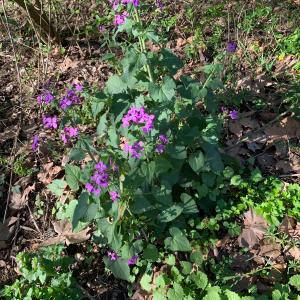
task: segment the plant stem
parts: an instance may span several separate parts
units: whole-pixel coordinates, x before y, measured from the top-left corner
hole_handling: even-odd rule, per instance
[[[153,75],[149,63],[148,65],[148,60],[146,56],[146,58],[147,62],[145,68],[145,69],[148,74],[150,82],[154,82]],[[139,39],[140,49],[142,53],[146,55],[146,49],[145,40],[139,36],[138,39]],[[138,10],[135,8],[134,7],[136,21],[141,25],[142,28],[142,23],[139,16]]]

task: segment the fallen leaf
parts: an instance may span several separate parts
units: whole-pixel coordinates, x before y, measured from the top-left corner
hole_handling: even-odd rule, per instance
[[[77,232],[73,232],[72,229],[72,224],[67,220],[60,220],[62,221],[53,222],[53,226],[56,233],[58,233],[58,237],[55,237],[50,240],[54,240],[54,245],[57,241],[62,242],[60,241],[65,241],[67,245],[72,244],[84,242],[90,238],[91,234],[89,233],[90,229],[89,227],[81,231]]]
[[[286,246],[284,250],[284,251],[286,255],[291,257],[295,259],[296,260],[300,260],[300,248],[296,246],[291,247],[287,246]]]
[[[78,61],[74,61],[70,58],[68,57],[57,67],[59,68],[61,72],[65,72],[67,70],[71,68],[72,69],[77,67],[79,63]]]
[[[6,265],[5,261],[4,260],[0,260],[0,268],[4,268]]]
[[[6,141],[7,140],[15,138],[17,131],[17,126],[12,126],[7,128],[6,128],[4,132],[0,133],[0,143],[2,143]]]
[[[228,127],[230,132],[234,133],[237,137],[241,137],[243,133],[243,129],[240,122],[237,120],[233,120],[235,121],[230,121],[229,123],[229,127]]]
[[[267,127],[264,131],[267,136],[268,140],[267,144],[272,144],[276,141],[283,140],[288,140],[299,137],[300,135],[300,122],[296,120],[291,117],[287,117],[276,123],[271,126]]]
[[[296,221],[295,219],[288,216],[285,216],[283,220],[278,229],[280,230],[278,231],[288,234],[289,236],[293,236],[295,231]]]
[[[33,185],[26,187],[22,193],[18,193],[14,191],[11,194],[9,202],[9,207],[14,210],[18,210],[22,209],[26,206],[28,199],[29,193],[35,190],[35,183],[33,183]]]
[[[45,164],[43,167],[43,171],[39,173],[38,173],[37,177],[39,180],[41,182],[46,185],[50,184],[55,177],[62,169],[60,166],[53,166],[53,162],[52,162]]]
[[[251,248],[259,243],[260,240],[262,240],[267,230],[268,226],[267,222],[266,221],[263,217],[256,215],[255,211],[252,208],[244,214],[244,225],[245,227],[242,232],[238,238],[238,242],[240,247],[244,247]]]
[[[13,217],[9,217],[3,222],[5,223],[0,223],[0,241],[8,241],[12,235],[14,231],[15,226],[14,225],[18,219],[19,218]]]
[[[265,241],[264,240],[263,245],[261,245],[258,251],[257,255],[274,259],[281,255],[281,248],[280,244],[275,242],[276,241]]]

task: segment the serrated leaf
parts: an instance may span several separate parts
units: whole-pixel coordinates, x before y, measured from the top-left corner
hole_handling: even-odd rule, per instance
[[[152,291],[151,290],[151,286],[152,276],[148,275],[149,274],[144,274],[141,279],[140,282],[142,289],[143,289],[148,292]]]
[[[97,134],[100,136],[105,133],[105,131],[107,124],[107,114],[105,114],[107,113],[103,114],[100,118],[97,128]]]
[[[70,165],[69,164],[65,166],[66,180],[66,181],[69,186],[73,191],[77,191],[79,188],[80,177],[81,171],[79,167],[78,166]]]
[[[128,281],[129,281],[130,277],[130,269],[127,263],[127,260],[120,258],[114,261],[111,261],[108,257],[104,257],[103,260],[107,268],[113,273],[115,277]]]
[[[188,275],[191,274],[192,270],[192,264],[190,262],[186,261],[180,261],[180,263],[182,267],[182,272],[184,275]]]
[[[194,251],[196,252],[192,252],[190,256],[190,258],[191,262],[192,262],[198,265],[199,266],[201,266],[203,262],[203,256],[201,252],[199,251]]]
[[[296,288],[299,293],[300,291],[300,275],[298,274],[296,275],[292,275],[294,276],[290,277],[289,282],[289,284]]]
[[[62,196],[65,189],[67,185],[67,184],[64,180],[54,179],[51,184],[47,185],[47,188],[55,195],[59,197]]]
[[[228,300],[239,300],[241,299],[239,295],[236,293],[227,289],[226,288],[225,292],[224,292],[227,297]]]
[[[189,164],[191,168],[192,168],[194,172],[198,173],[204,166],[204,164],[205,162],[203,153],[200,151],[196,152],[198,153],[193,153],[189,158]]]
[[[110,77],[107,82],[106,85],[108,92],[113,95],[115,94],[119,94],[125,91],[127,87],[127,86],[122,80],[119,76],[115,75],[114,75]]]
[[[197,273],[194,273],[190,276],[191,278],[197,286],[199,288],[203,290],[205,289],[208,283],[208,278],[206,274],[200,271],[197,271]]]
[[[159,257],[159,253],[155,245],[149,244],[148,244],[143,253],[143,258],[147,260],[155,262]]]

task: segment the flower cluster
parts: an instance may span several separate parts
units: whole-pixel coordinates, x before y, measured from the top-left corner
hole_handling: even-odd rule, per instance
[[[63,133],[61,134],[61,138],[64,143],[65,144],[69,143],[71,139],[77,136],[78,134],[78,128],[72,127],[66,127],[63,129]]]
[[[234,53],[237,49],[237,43],[233,41],[229,41],[226,46],[226,51],[230,53]]]
[[[108,251],[107,254],[111,261],[116,261],[119,257],[115,251]]]
[[[156,147],[155,152],[160,153],[158,154],[162,154],[165,150],[166,146],[168,143],[169,142],[168,137],[162,134],[160,135],[159,135],[158,139],[158,143]]]
[[[60,105],[61,109],[65,110],[66,109],[70,106],[74,104],[79,104],[80,102],[80,97],[76,92],[81,92],[83,88],[82,85],[78,84],[77,84],[74,86],[75,90],[74,92],[74,89],[69,89],[67,92],[66,97],[65,95],[61,101],[60,100]]]
[[[126,5],[131,3],[134,7],[140,6],[139,5],[139,0],[109,0],[110,3],[114,11],[118,10],[119,6],[122,5]],[[122,13],[117,13],[115,16],[114,21],[114,25],[118,25],[117,26],[121,25],[125,23],[126,19],[129,15],[127,11],[123,11]]]
[[[52,128],[53,129],[57,129],[58,127],[57,121],[57,117],[55,116],[52,117],[48,116],[43,116],[42,122],[43,122],[44,127],[48,129]]]
[[[41,94],[37,96],[37,100],[38,104],[47,104],[51,103],[54,99],[55,98],[51,92],[47,90],[46,90],[41,93]]]
[[[144,124],[143,128],[142,129],[144,133],[148,133],[154,128],[153,124],[155,117],[154,115],[150,115],[146,113],[144,107],[139,108],[135,107],[131,107],[125,116],[123,116],[122,121],[122,125],[123,127],[127,127],[133,124]]]
[[[132,145],[130,145],[126,142],[123,147],[123,150],[131,155],[132,158],[136,158],[137,159],[141,158],[142,154],[141,152],[144,150],[143,143],[142,141],[137,141],[139,142],[136,142]]]
[[[100,162],[96,164],[95,169],[94,175],[90,177],[91,182],[86,183],[85,188],[86,188],[88,192],[92,193],[96,196],[99,196],[101,192],[101,189],[109,187],[108,186],[109,176],[107,172],[108,166],[101,161]]]
[[[39,138],[36,134],[33,138],[32,146],[32,150],[35,151],[38,149],[39,145]]]
[[[120,196],[118,192],[114,191],[110,191],[109,193],[110,197],[113,202],[117,200],[119,197],[120,199]]]
[[[230,110],[227,108],[223,106],[221,108],[222,113],[229,116],[232,120],[237,120],[239,118],[239,114],[237,110],[236,109]]]

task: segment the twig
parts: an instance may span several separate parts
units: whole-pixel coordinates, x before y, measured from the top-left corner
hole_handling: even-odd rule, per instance
[[[284,175],[285,174],[282,175],[277,176],[280,178],[291,177],[300,177],[300,173],[296,173],[298,174],[286,174]]]
[[[37,230],[40,234],[42,237],[42,233],[37,224],[32,213],[30,208],[28,204],[26,204],[27,207],[29,211],[31,217],[33,221],[34,225],[35,226]]]

